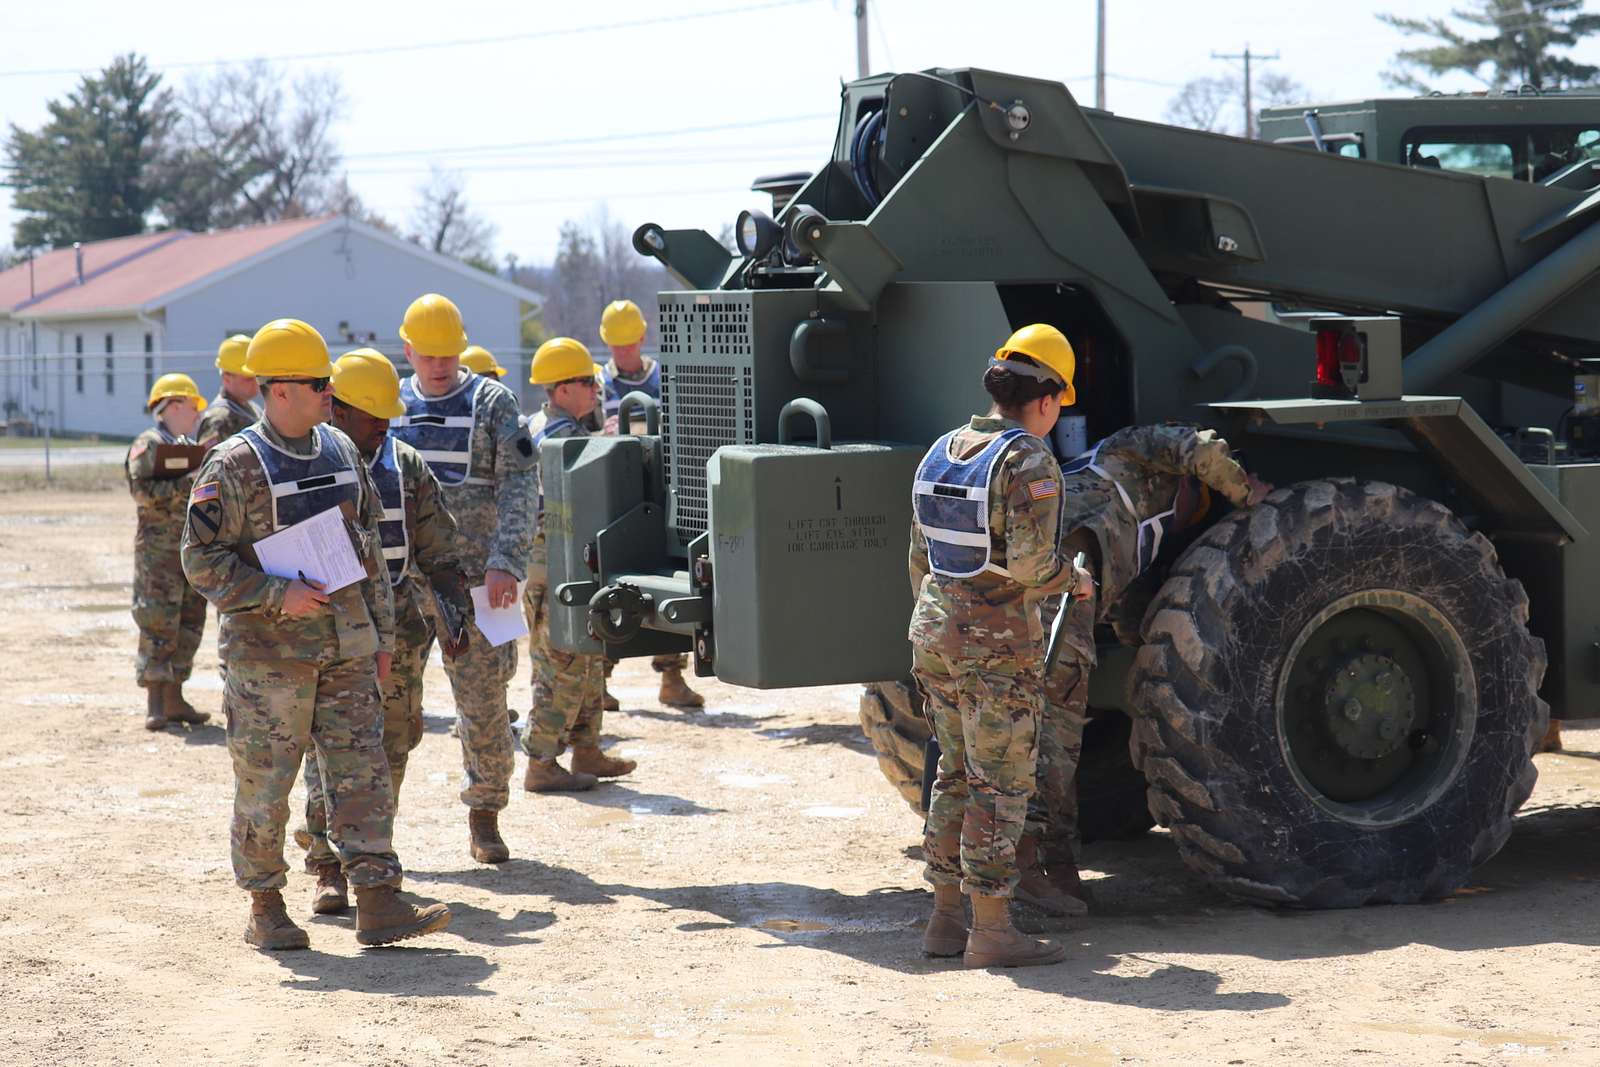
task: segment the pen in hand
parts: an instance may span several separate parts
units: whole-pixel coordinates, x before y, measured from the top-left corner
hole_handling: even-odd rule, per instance
[[[321,606],[329,603],[329,595],[323,591],[323,583],[307,577],[302,570],[297,572],[298,580],[290,583],[284,597],[283,614],[293,617],[300,617],[312,614]]]

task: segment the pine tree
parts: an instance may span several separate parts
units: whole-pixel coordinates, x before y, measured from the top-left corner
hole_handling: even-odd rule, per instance
[[[1380,14],[1379,19],[1406,34],[1432,38],[1439,43],[1398,53],[1395,58],[1396,68],[1384,76],[1394,86],[1425,92],[1430,88],[1421,75],[1438,76],[1454,72],[1465,72],[1493,89],[1515,89],[1527,84],[1542,89],[1553,89],[1591,82],[1600,69],[1555,52],[1570,49],[1583,38],[1600,30],[1600,15],[1583,14],[1583,0],[1476,0],[1469,6],[1452,11],[1450,18],[1487,33],[1476,37],[1471,30],[1459,30],[1444,18],[1419,19]]]
[[[97,75],[85,76],[65,100],[50,101],[50,120],[36,133],[11,125],[5,148],[15,209],[23,214],[13,230],[17,247],[60,246],[139,233],[146,228],[146,216],[157,197],[152,165],[175,118],[170,91],[160,88],[161,75],[150,72],[144,58],[132,53],[117,59]]]

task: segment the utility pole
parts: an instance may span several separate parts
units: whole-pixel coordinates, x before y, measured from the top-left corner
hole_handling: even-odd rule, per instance
[[[1255,139],[1257,132],[1252,100],[1253,96],[1252,61],[1273,61],[1280,58],[1279,53],[1274,52],[1269,55],[1252,52],[1248,43],[1241,54],[1220,54],[1213,51],[1212,58],[1231,61],[1242,60],[1244,69],[1243,93],[1245,120],[1244,127],[1244,134],[1247,139]]]
[[[1095,107],[1103,111],[1107,106],[1106,101],[1106,0],[1097,0],[1097,31],[1095,81]]]
[[[858,77],[863,78],[867,77],[870,71],[868,44],[868,23],[867,0],[857,0],[855,8],[856,30],[856,42],[858,65]]]

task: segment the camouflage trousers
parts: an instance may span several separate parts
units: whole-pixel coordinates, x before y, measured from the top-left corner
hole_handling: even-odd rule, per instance
[[[683,653],[658,655],[651,658],[651,668],[658,673],[663,673],[674,670],[681,673],[687,670],[688,664],[688,655]],[[604,659],[604,678],[609,679],[612,675],[617,662],[609,659]],[[532,632],[532,625],[530,621],[530,635]]]
[[[433,630],[431,618],[420,609],[417,596],[408,593],[408,585],[396,590],[395,646],[390,675],[380,686],[382,697],[382,748],[388,766],[394,809],[398,814],[400,792],[410,752],[420,744],[424,731],[422,699],[425,667]],[[311,842],[306,858],[306,869],[311,872],[337,860],[327,840],[328,821],[325,791],[315,751],[306,753],[303,778],[306,790],[305,827]]]
[[[1077,809],[1076,775],[1087,718],[1086,710],[1089,667],[1070,649],[1065,649],[1044,687],[1044,705],[1040,720],[1035,795],[1029,802],[1024,831],[1039,840],[1042,859],[1047,867],[1053,859],[1076,863]]]
[[[517,652],[515,640],[496,647],[490,647],[477,629],[471,626],[467,649],[457,658],[444,657],[444,667],[452,689],[457,715],[456,733],[462,748],[464,783],[459,799],[471,809],[497,811],[507,807],[515,750],[510,727],[507,687],[516,674]],[[434,632],[439,626],[431,594],[419,597],[430,616]],[[432,637],[423,651],[424,663],[431,651]],[[468,587],[482,583],[480,579],[468,579]]]
[[[551,646],[546,587],[528,585],[523,604],[530,631],[529,643],[533,672],[531,713],[522,737],[522,750],[532,759],[554,759],[568,747],[598,747],[603,714],[604,656],[573,653]]]
[[[986,661],[956,660],[914,648],[913,673],[926,695],[927,712],[942,751],[926,820],[924,850],[927,880],[934,885],[960,885],[967,894],[1010,896],[1019,878],[1015,849],[1024,827],[1029,797],[1034,792],[1040,716],[1043,702],[1038,669],[1009,659]]]
[[[253,891],[279,889],[286,884],[284,839],[290,793],[305,754],[316,750],[327,807],[327,840],[352,885],[398,884],[402,871],[391,842],[394,809],[388,767],[382,749],[380,699],[371,657],[352,660],[229,660],[224,690],[228,745],[236,779],[231,837],[233,870],[239,887]]]
[[[136,660],[136,682],[142,687],[187,680],[191,673],[194,657],[203,635],[206,619],[207,603],[203,596],[189,585],[183,573],[178,549],[175,544],[170,552],[135,551],[132,616],[140,632]]]

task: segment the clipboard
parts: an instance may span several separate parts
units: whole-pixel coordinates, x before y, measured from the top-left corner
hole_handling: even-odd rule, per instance
[[[154,447],[154,478],[159,479],[170,479],[180,477],[198,470],[208,451],[206,447],[196,444],[170,444],[162,443]]]

